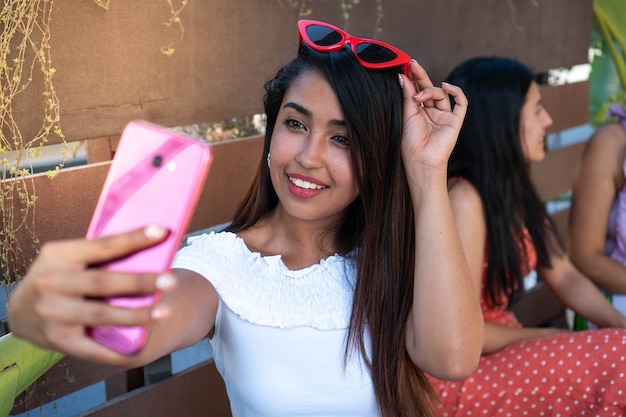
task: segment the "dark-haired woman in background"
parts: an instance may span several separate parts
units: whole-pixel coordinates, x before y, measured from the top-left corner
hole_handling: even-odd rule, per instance
[[[484,415],[489,416],[579,416],[584,415],[619,416],[625,414],[626,360],[626,318],[612,307],[586,276],[573,267],[556,237],[554,228],[530,180],[529,165],[545,157],[544,137],[553,120],[542,105],[540,90],[531,71],[518,61],[493,57],[478,57],[464,62],[452,72],[447,81],[462,87],[469,101],[469,108],[457,143],[449,161],[449,193],[456,222],[475,286],[480,292],[485,328],[483,352],[478,370],[463,382],[431,381],[442,400],[442,416]],[[524,291],[524,277],[535,274],[544,280],[563,303],[607,329],[581,332],[552,328],[524,328],[509,309],[511,302]]]

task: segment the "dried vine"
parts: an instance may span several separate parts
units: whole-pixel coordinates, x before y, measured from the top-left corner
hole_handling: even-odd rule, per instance
[[[108,11],[109,9],[109,0],[93,0],[98,6]]]
[[[0,204],[2,224],[0,232],[0,265],[2,274],[0,282],[9,287],[20,279],[31,259],[23,259],[22,245],[29,244],[37,250],[39,243],[33,232],[36,196],[31,171],[31,159],[38,155],[51,136],[56,136],[65,144],[64,136],[59,124],[59,103],[53,84],[54,68],[51,63],[49,39],[50,35],[50,21],[54,0],[4,0],[0,15],[1,30],[0,35]],[[43,104],[40,115],[41,124],[34,137],[25,137],[13,114],[13,109],[18,97],[28,89],[35,80],[41,80]],[[47,174],[53,179],[62,166],[63,161]],[[20,241],[17,237],[26,237],[28,242]]]
[[[168,21],[164,23],[168,28],[174,26],[178,27],[180,33],[178,39],[166,45],[161,47],[161,52],[166,55],[171,56],[175,51],[175,46],[182,41],[184,34],[184,28],[180,18],[180,14],[187,4],[189,0],[182,0],[179,7],[177,9],[171,0],[166,0],[170,8],[171,15]],[[98,6],[108,11],[109,9],[110,0],[93,0]]]
[[[181,42],[184,36],[184,28],[181,20],[179,15],[187,4],[187,0],[182,0],[179,8],[175,8],[171,0],[167,0],[167,2],[170,7],[171,16],[168,22],[164,23],[168,28],[174,25],[178,27],[180,32],[179,38],[175,41],[161,48],[161,52],[166,55],[172,55],[175,51],[175,45]]]

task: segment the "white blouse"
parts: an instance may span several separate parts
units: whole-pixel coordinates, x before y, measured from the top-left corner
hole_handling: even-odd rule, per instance
[[[314,265],[295,271],[286,267],[280,256],[264,256],[249,251],[243,240],[231,232],[212,232],[191,238],[188,246],[181,249],[175,259],[173,267],[195,271],[208,279],[218,292],[220,300],[215,325],[215,332],[211,340],[216,366],[224,379],[234,417],[363,416],[378,416],[378,409],[369,372],[358,352],[352,349],[345,363],[346,340],[356,276],[354,262],[346,257],[333,255]],[[367,346],[369,352],[369,335],[365,334]]]

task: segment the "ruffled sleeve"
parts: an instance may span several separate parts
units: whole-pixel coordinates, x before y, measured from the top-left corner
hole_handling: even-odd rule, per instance
[[[216,233],[212,232],[191,238],[188,245],[180,250],[174,260],[173,267],[191,270],[200,274],[210,281],[217,291],[221,300],[242,319],[256,324],[287,328],[298,326],[308,326],[320,329],[342,329],[348,327],[354,290],[355,276],[355,268],[353,262],[347,258],[337,255],[330,256],[319,263],[299,270],[290,270],[282,261],[281,256],[262,256],[258,253],[249,251],[243,240],[233,233],[225,232]]]

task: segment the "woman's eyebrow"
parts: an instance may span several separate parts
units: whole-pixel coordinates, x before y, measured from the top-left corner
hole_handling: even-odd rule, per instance
[[[291,108],[304,115],[308,117],[312,117],[312,112],[301,105],[294,102],[288,102],[282,107],[285,108]],[[329,121],[329,125],[341,126],[345,126],[347,125],[345,121],[346,120],[332,119]]]
[[[282,107],[287,108],[291,108],[304,115],[309,117],[312,115],[311,111],[296,103],[292,102],[288,102]]]

